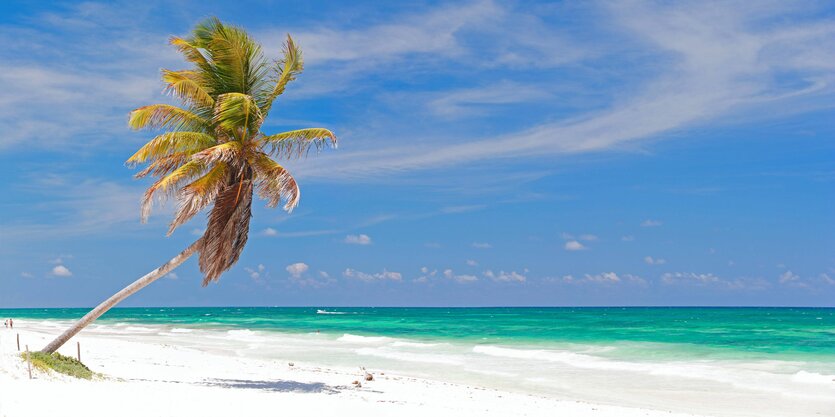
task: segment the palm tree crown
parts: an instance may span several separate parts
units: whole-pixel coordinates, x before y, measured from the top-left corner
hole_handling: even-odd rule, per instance
[[[269,135],[262,133],[261,127],[275,100],[303,69],[302,53],[289,34],[284,46],[283,57],[275,62],[267,61],[259,45],[242,29],[224,24],[214,17],[196,26],[188,38],[171,37],[171,42],[194,68],[178,71],[162,70],[162,79],[167,85],[166,90],[182,101],[182,107],[164,104],[145,106],[131,112],[129,123],[132,129],[153,129],[165,131],[149,141],[126,161],[129,166],[147,164],[136,176],[158,178],[145,193],[142,204],[142,220],[147,221],[155,195],[161,200],[175,195],[179,204],[168,231],[169,235],[178,227],[209,206],[208,224],[199,245],[199,266],[204,275],[203,286],[216,279],[237,261],[247,241],[253,191],[273,207],[284,201],[283,208],[289,212],[298,204],[300,194],[298,184],[288,171],[271,157],[295,158],[305,155],[313,145],[318,150],[328,145],[336,147],[337,139],[331,131],[323,128],[310,128]]]

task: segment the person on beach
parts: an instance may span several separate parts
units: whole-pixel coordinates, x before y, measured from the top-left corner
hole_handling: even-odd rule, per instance
[[[8,325],[10,329],[13,329],[13,319],[9,318],[8,321]]]
[[[4,320],[4,327],[7,328],[8,328],[8,319],[6,320]]]

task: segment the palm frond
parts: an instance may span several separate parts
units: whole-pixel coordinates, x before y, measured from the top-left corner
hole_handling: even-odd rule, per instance
[[[176,153],[192,151],[191,153],[203,150],[216,144],[216,139],[212,136],[204,133],[196,132],[169,132],[157,136],[144,145],[126,161],[127,166],[132,167],[150,160],[155,160]]]
[[[247,132],[256,132],[263,119],[262,114],[260,110],[251,96],[240,93],[229,93],[219,96],[215,107],[213,123],[225,131],[240,135],[241,140]]]
[[[258,141],[265,145],[269,145],[271,154],[286,158],[297,158],[307,154],[311,146],[315,146],[318,152],[329,144],[336,149],[337,145],[337,138],[330,130],[322,128],[308,128],[306,129],[300,129],[263,137]]]
[[[204,23],[200,29],[195,31],[195,39],[199,38],[211,58],[214,74],[222,88],[218,93],[238,92],[246,94],[253,94],[263,88],[264,80],[267,69],[266,61],[263,56],[260,45],[256,42],[242,29],[229,25],[225,25],[215,19],[210,19]]]
[[[181,54],[185,57],[187,61],[191,62],[200,67],[205,69],[209,68],[209,63],[206,58],[197,46],[187,40],[177,37],[171,37],[169,41],[171,45],[175,46]]]
[[[171,190],[176,189],[177,186],[183,182],[199,176],[205,170],[206,166],[202,161],[190,160],[154,183],[145,193],[141,205],[141,216],[142,222],[146,222],[150,214],[154,195],[159,191],[163,192],[162,197],[163,199],[171,194]]]
[[[179,206],[167,234],[171,235],[177,227],[185,223],[205,207],[212,203],[217,195],[225,186],[228,179],[229,169],[226,163],[221,162],[217,164],[204,175],[181,189],[178,196]]]
[[[207,165],[209,165],[219,161],[226,163],[230,163],[241,155],[243,148],[242,142],[237,141],[229,141],[204,150],[194,154],[191,159]]]
[[[277,75],[274,87],[270,93],[264,99],[262,105],[264,114],[268,114],[275,99],[284,92],[288,83],[294,80],[302,72],[304,67],[303,58],[301,50],[295,43],[288,33],[283,52],[283,57],[277,61],[276,70]]]
[[[129,122],[129,126],[134,129],[150,128],[155,129],[167,128],[173,130],[184,131],[207,132],[210,126],[210,122],[203,118],[192,112],[175,106],[164,104],[155,104],[138,108],[131,112]]]
[[[282,166],[270,158],[266,154],[258,153],[251,159],[250,163],[255,172],[256,185],[259,197],[268,201],[268,207],[275,208],[283,199],[285,202],[283,209],[289,213],[298,205],[300,198],[300,190],[296,181],[290,173]]]
[[[143,178],[149,175],[159,177],[167,175],[175,170],[185,163],[189,161],[193,153],[189,152],[178,152],[160,158],[155,160],[143,169],[135,174],[134,177],[138,179]]]
[[[187,103],[197,107],[213,107],[214,101],[210,94],[212,89],[208,89],[203,84],[200,76],[197,72],[185,70],[183,71],[173,71],[162,69],[162,80],[167,83],[166,92],[169,92],[178,97]]]

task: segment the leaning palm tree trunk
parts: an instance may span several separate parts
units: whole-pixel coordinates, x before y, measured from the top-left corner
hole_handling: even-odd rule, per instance
[[[198,239],[182,252],[164,264],[135,281],[100,304],[88,313],[72,326],[41,350],[41,352],[48,353],[53,353],[65,343],[83,329],[121,301],[170,272],[184,262],[196,252],[200,245],[202,239]]]

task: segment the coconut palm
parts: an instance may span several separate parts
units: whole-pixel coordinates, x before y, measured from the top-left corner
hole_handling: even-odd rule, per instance
[[[188,38],[171,37],[171,42],[193,67],[182,71],[162,70],[162,78],[167,86],[166,90],[183,102],[182,107],[165,104],[156,104],[135,109],[130,115],[129,124],[132,129],[151,129],[163,132],[148,142],[127,160],[127,166],[146,165],[136,176],[157,178],[142,198],[141,218],[146,222],[154,201],[174,197],[178,200],[178,208],[168,230],[169,235],[204,209],[209,208],[207,227],[202,237],[172,259],[104,301],[41,351],[52,353],[86,326],[121,301],[169,272],[198,251],[203,286],[216,280],[237,261],[247,241],[254,192],[267,201],[267,206],[274,207],[283,202],[283,208],[289,212],[298,204],[300,195],[298,184],[288,171],[272,158],[297,158],[307,154],[310,149],[336,145],[336,136],[325,128],[310,128],[269,135],[262,132],[261,128],[276,99],[303,69],[302,53],[288,34],[282,58],[275,62],[267,61],[259,45],[242,29],[224,24],[214,17],[196,26]]]

